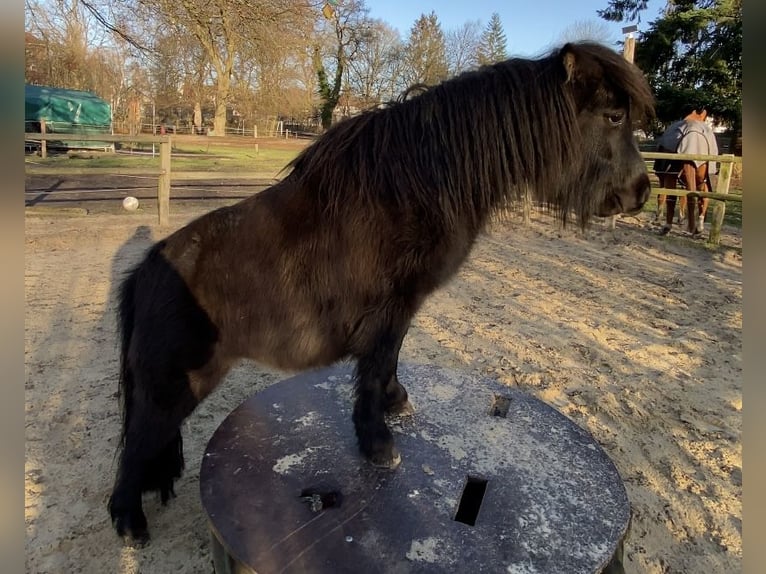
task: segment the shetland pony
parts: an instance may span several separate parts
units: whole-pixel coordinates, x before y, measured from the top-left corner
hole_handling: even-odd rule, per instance
[[[564,224],[572,216],[584,228],[591,217],[638,212],[650,194],[649,177],[633,136],[634,125],[652,111],[652,93],[641,71],[613,51],[594,43],[567,44],[540,59],[512,59],[471,71],[394,103],[336,123],[292,162],[283,181],[236,204],[207,213],[155,244],[121,284],[118,303],[121,344],[120,391],[123,417],[119,467],[108,507],[117,533],[130,545],[141,545],[150,538],[142,505],[142,492],[156,490],[166,503],[183,468],[181,423],[222,380],[232,365],[243,358],[291,371],[320,367],[348,357],[355,361],[355,401],[352,418],[361,453],[371,464],[392,469],[401,461],[383,414],[409,409],[408,394],[397,378],[398,353],[413,317],[428,296],[457,272],[493,213],[507,209],[528,195],[553,209]]]

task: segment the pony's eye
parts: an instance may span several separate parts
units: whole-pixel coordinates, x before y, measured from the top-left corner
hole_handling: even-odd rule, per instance
[[[623,124],[625,117],[625,112],[616,112],[614,113],[605,114],[605,116],[609,122],[613,126],[618,126]]]

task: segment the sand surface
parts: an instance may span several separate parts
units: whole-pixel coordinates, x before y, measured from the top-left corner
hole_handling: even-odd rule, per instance
[[[721,250],[706,249],[701,242],[675,235],[661,239],[648,223],[626,218],[613,232],[596,226],[585,234],[557,228],[546,214],[535,213],[528,226],[515,219],[496,225],[480,242],[457,277],[428,301],[414,321],[400,359],[485,374],[539,397],[591,432],[613,460],[625,482],[634,515],[625,547],[625,569],[630,573],[736,572],[742,569],[742,459],[741,436],[742,388],[742,272],[741,239],[736,231],[727,230]],[[120,421],[116,396],[118,362],[113,293],[121,273],[138,260],[149,245],[201,212],[199,207],[174,206],[170,227],[158,228],[153,213],[74,216],[27,215],[25,263],[26,305],[26,466],[25,470],[26,566],[30,573],[212,573],[206,517],[199,500],[198,473],[204,446],[224,417],[246,397],[285,377],[247,362],[233,370],[223,385],[186,422],[183,429],[187,470],[176,486],[177,497],[165,508],[151,495],[144,500],[153,540],[144,550],[124,549],[112,529],[105,505],[112,486]]]

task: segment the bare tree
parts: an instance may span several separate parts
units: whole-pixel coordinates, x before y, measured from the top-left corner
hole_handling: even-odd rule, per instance
[[[29,40],[36,48],[29,53],[34,58],[25,62],[27,69],[34,68],[36,81],[51,86],[99,92],[100,96],[103,92],[103,76],[109,77],[111,70],[105,69],[106,59],[98,56],[103,39],[93,27],[91,21],[76,0],[58,0],[49,2],[30,1],[26,3],[26,26]]]
[[[611,34],[607,25],[604,21],[592,20],[582,20],[575,22],[568,26],[560,33],[559,40],[561,43],[573,41],[588,40],[608,44],[611,39]]]
[[[48,86],[89,91],[110,102],[114,113],[119,114],[124,103],[129,82],[130,56],[123,40],[110,38],[90,12],[84,9],[77,0],[59,0],[43,2],[28,0],[25,5],[26,21],[25,80],[29,83]]]
[[[481,25],[479,20],[465,22],[462,26],[447,31],[446,36],[446,48],[449,71],[450,75],[454,76],[464,71],[476,68],[478,65],[478,54],[481,37]]]
[[[371,33],[371,24],[367,16],[368,12],[363,0],[348,0],[336,6],[331,17],[320,22],[313,51],[313,59],[320,99],[320,115],[322,125],[325,129],[331,125],[334,111],[340,100],[344,77],[349,63],[355,59],[362,44]]]
[[[312,6],[304,1],[286,0],[129,0],[122,5],[122,13],[115,16],[115,21],[128,21],[128,13],[140,14],[139,20],[143,29],[129,35],[133,37],[149,38],[158,30],[166,30],[189,35],[198,42],[207,58],[215,84],[215,95],[214,134],[224,136],[227,120],[227,110],[232,98],[232,82],[238,56],[260,39],[278,34],[281,29],[297,26],[301,28],[301,22],[312,17]]]
[[[403,46],[398,32],[380,19],[370,22],[368,33],[363,35],[362,40],[357,51],[357,57],[348,62],[348,79],[350,88],[354,93],[362,106],[369,106],[393,99],[398,91],[396,87],[400,86],[401,60]]]
[[[304,30],[299,34],[292,30],[274,36],[272,42],[261,42],[242,55],[235,75],[237,79],[237,101],[240,108],[246,102],[247,114],[251,123],[264,116],[284,115],[302,120],[311,115],[316,99],[316,77],[311,58],[305,40],[311,36],[311,32]]]

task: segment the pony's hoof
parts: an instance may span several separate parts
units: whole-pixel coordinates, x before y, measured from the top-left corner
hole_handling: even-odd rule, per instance
[[[391,406],[388,410],[388,414],[398,416],[412,416],[415,412],[415,408],[409,399],[401,403]]]
[[[146,518],[141,510],[137,511],[133,510],[122,513],[112,511],[112,519],[113,525],[118,536],[122,539],[125,546],[135,548],[141,548],[147,545],[150,539]]]
[[[131,548],[139,549],[143,548],[149,544],[150,538],[148,531],[144,531],[142,532],[138,532],[123,536],[123,542],[124,546]]]
[[[124,546],[132,548],[143,548],[150,542],[150,536],[146,526],[135,526],[125,525],[125,522],[118,519],[118,520],[115,524],[116,533],[122,538]]]
[[[377,468],[393,470],[399,466],[402,459],[400,454],[397,449],[393,448],[390,456],[380,455],[371,456],[369,460],[371,464]]]

